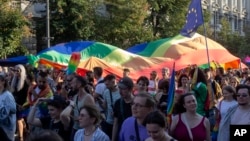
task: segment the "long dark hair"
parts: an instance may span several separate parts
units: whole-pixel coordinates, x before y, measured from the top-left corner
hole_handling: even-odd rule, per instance
[[[178,114],[186,112],[186,108],[183,106],[185,102],[185,97],[192,95],[195,95],[193,93],[189,92],[188,93],[181,95],[177,102],[174,106],[174,114]]]
[[[206,85],[207,85],[207,81],[204,73],[200,68],[197,68],[198,69],[197,82],[197,83],[201,82],[205,84]],[[191,78],[193,78],[196,68],[192,69],[189,74]]]
[[[161,127],[164,128],[166,127],[166,124],[164,115],[162,114],[158,111],[154,111],[154,112],[149,113],[146,117],[143,122],[143,125],[146,126],[146,124],[156,124]]]
[[[182,87],[182,84],[181,79],[185,77],[189,80],[189,78],[187,74],[181,74],[178,80],[178,87]]]

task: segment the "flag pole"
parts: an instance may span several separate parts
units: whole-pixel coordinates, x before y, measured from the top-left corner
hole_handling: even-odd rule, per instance
[[[205,22],[203,22],[203,29],[205,40],[206,50],[208,63],[208,67],[210,70],[210,60],[208,47],[207,38],[207,34],[205,24]],[[203,10],[201,7],[202,13],[202,17],[204,17],[203,14]]]
[[[241,62],[242,64],[241,59],[240,57],[240,62],[239,65],[241,74],[243,72]]]

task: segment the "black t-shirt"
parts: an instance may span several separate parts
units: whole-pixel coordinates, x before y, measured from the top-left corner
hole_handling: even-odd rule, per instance
[[[23,88],[19,91],[15,90],[13,93],[13,95],[15,98],[16,103],[19,105],[23,105],[26,101],[27,96],[28,88],[29,87],[27,83],[25,81]]]
[[[131,105],[131,103],[125,103],[125,101],[124,100],[120,98],[120,99],[117,100],[114,105],[114,118],[115,116],[118,120],[118,135],[121,128],[123,121],[127,118],[131,116],[132,116]],[[122,105],[123,109],[122,111],[121,107]]]
[[[70,141],[71,130],[73,125],[73,121],[72,119],[70,125],[67,130],[66,128],[65,130],[63,123],[60,121],[56,123],[54,123],[52,119],[49,117],[43,117],[45,118],[40,118],[40,120],[42,124],[42,128],[45,129],[49,129],[57,133],[65,140],[63,141]]]

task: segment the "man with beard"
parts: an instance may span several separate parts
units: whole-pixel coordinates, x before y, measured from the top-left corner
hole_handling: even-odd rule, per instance
[[[37,99],[42,97],[47,98],[49,98],[53,96],[52,90],[50,88],[47,80],[48,74],[45,72],[41,71],[40,73],[39,71],[39,75],[37,79],[37,85],[34,89],[32,95],[33,93],[34,98]]]
[[[47,78],[48,74],[46,72],[40,71],[37,79],[37,86],[35,86],[32,92],[32,94],[30,98],[31,98],[31,102],[32,100],[34,104],[35,101],[37,101],[37,99],[41,98],[45,98],[50,99],[53,95],[53,93],[49,85],[47,80],[48,80]],[[40,109],[40,114],[43,114],[39,116],[44,116],[44,114],[47,114],[41,111],[42,110],[44,109]]]
[[[218,136],[218,141],[229,141],[230,131],[230,125],[250,125],[250,86],[242,84],[241,84],[236,87],[236,92],[237,100],[238,104],[234,106],[229,109],[228,110],[225,116],[222,120],[220,124]]]

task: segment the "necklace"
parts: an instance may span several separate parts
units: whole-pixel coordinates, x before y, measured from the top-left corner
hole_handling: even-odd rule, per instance
[[[85,129],[84,131],[84,136],[89,136],[93,134],[96,129],[95,127],[93,131],[92,131],[88,134],[87,134]]]

